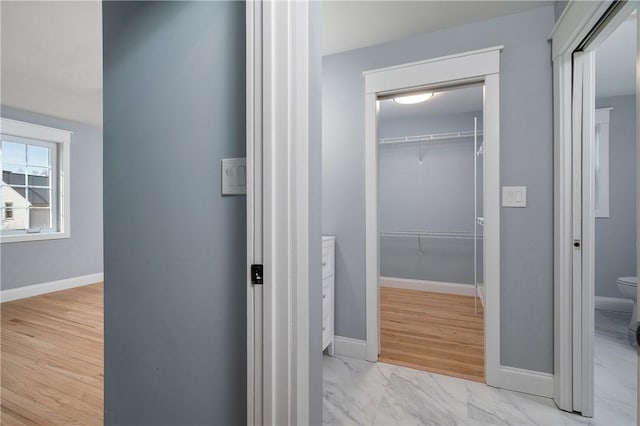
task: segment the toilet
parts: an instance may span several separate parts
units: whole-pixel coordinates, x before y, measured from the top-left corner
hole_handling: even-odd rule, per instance
[[[619,277],[617,280],[617,285],[621,294],[625,298],[633,300],[633,312],[631,317],[631,321],[628,328],[635,332],[635,328],[637,315],[637,276],[629,276],[627,277]]]

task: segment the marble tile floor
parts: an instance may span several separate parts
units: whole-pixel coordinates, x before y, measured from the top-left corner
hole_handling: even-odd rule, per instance
[[[596,317],[596,370],[595,374],[596,386],[595,417],[590,419],[559,410],[550,399],[490,387],[479,383],[383,363],[374,363],[343,357],[323,357],[323,424],[328,425],[606,425],[635,425],[636,367],[635,349],[630,342],[626,329],[629,314],[598,311]]]
[[[627,425],[636,424],[637,362],[635,336],[627,330],[630,319],[630,313],[613,312],[600,310],[596,310],[595,321],[595,335],[594,356],[595,360],[594,383],[595,392],[594,405],[594,419],[602,424],[614,424]]]

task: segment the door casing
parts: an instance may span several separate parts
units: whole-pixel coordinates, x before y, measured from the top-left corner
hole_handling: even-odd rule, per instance
[[[423,89],[477,82],[484,83],[484,183],[483,200],[485,220],[484,229],[484,276],[486,296],[485,303],[485,374],[487,385],[502,386],[500,362],[500,145],[499,90],[500,54],[502,46],[489,48],[380,69],[365,72],[365,224],[366,246],[365,257],[366,279],[366,360],[377,362],[379,351],[379,276],[378,203],[378,140],[377,133],[378,97],[410,90]]]
[[[310,7],[307,1],[272,1],[255,0],[246,3],[247,45],[247,239],[247,271],[252,263],[264,265],[263,285],[254,285],[247,273],[247,306],[248,310],[247,333],[247,416],[249,425],[274,424],[280,425],[309,424],[309,371],[310,331],[309,311],[309,128],[310,40]]]

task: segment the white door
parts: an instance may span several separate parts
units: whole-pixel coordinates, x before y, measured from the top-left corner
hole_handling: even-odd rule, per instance
[[[583,210],[583,176],[589,174],[587,168],[583,169],[583,117],[585,106],[585,99],[589,97],[585,90],[585,81],[589,79],[585,77],[585,65],[589,58],[589,54],[582,52],[575,52],[573,56],[572,143],[572,235],[573,243],[572,266],[572,291],[573,303],[572,318],[573,326],[572,345],[574,349],[572,353],[573,381],[573,409],[589,416],[588,404],[584,402],[589,400],[588,393],[593,393],[593,389],[588,387],[587,379],[584,375],[584,367],[588,365],[588,360],[583,356],[584,338],[586,325],[583,321],[582,302],[582,297],[584,289],[583,274],[583,258],[585,244],[588,244],[583,235],[583,223],[588,222],[590,218],[582,215],[589,210]],[[584,169],[588,173],[583,173]]]

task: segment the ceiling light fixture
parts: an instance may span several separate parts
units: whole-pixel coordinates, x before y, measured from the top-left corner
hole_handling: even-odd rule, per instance
[[[394,102],[401,104],[415,104],[427,101],[428,100],[433,97],[434,93],[432,92],[427,92],[425,93],[413,94],[407,95],[397,96],[393,98]]]

